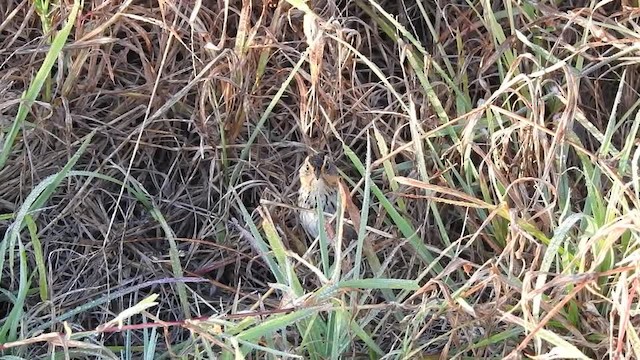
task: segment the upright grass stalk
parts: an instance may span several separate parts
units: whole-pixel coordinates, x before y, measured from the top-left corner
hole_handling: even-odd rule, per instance
[[[21,103],[20,103],[17,115],[6,137],[0,152],[0,170],[4,168],[22,124],[25,120],[42,87],[49,77],[52,68],[58,57],[61,53],[71,30],[75,22],[79,10],[83,2],[82,0],[75,0],[71,9],[66,23],[60,31],[54,37],[49,50],[41,66],[26,92],[23,94]]]

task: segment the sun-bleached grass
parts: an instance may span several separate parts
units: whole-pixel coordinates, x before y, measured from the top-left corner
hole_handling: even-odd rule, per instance
[[[0,9],[6,20],[0,23],[0,184],[0,229],[5,230],[0,249],[0,352],[24,358],[64,357],[137,358],[385,358],[519,358],[528,356],[594,359],[640,357],[638,311],[640,167],[637,64],[637,22],[629,10],[613,3],[565,4],[475,1],[446,3],[370,1],[308,4],[301,1],[179,3],[143,6],[131,2],[55,4],[35,0]],[[343,178],[337,215],[326,219],[337,238],[324,232],[312,242],[296,223],[297,169],[307,152],[331,151]],[[353,243],[342,237],[347,223],[359,234]]]

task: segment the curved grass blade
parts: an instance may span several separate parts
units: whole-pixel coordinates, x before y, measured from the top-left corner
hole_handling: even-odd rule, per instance
[[[63,48],[75,21],[82,2],[81,0],[74,0],[74,4],[65,25],[55,37],[51,44],[51,47],[45,58],[32,83],[24,94],[18,110],[17,116],[8,133],[0,153],[0,169],[3,169],[8,158],[12,147],[23,123],[32,105],[35,101],[51,71],[52,68]]]

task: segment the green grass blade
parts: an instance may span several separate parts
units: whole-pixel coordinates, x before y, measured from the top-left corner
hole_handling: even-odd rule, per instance
[[[45,302],[49,299],[48,292],[47,274],[43,252],[42,245],[39,238],[36,223],[30,215],[26,215],[25,219],[29,232],[34,254],[38,276],[38,287],[41,301]]]
[[[311,307],[307,308],[303,308],[289,314],[274,316],[260,324],[250,329],[244,331],[237,335],[238,338],[244,340],[256,340],[262,337],[271,336],[276,331],[292,325],[298,321],[305,319],[317,313],[318,309]]]
[[[397,279],[390,279],[373,278],[369,279],[344,280],[339,282],[337,287],[344,288],[375,289],[390,289],[411,290],[415,290],[419,289],[419,285],[417,281],[413,280]]]
[[[9,156],[11,149],[20,130],[22,124],[41,90],[43,85],[48,78],[52,68],[61,52],[65,44],[71,30],[75,24],[76,18],[82,2],[81,0],[74,0],[74,4],[70,12],[66,23],[51,43],[51,47],[44,60],[34,79],[25,93],[19,106],[18,113],[7,135],[0,153],[0,169],[3,169]]]
[[[46,178],[34,188],[19,209],[16,215],[14,222],[6,233],[0,245],[0,280],[3,268],[4,270],[4,262],[7,251],[9,254],[10,264],[13,258],[13,249],[21,231],[26,224],[25,219],[28,214],[33,211],[41,208],[65,177],[67,177],[72,168],[86,149],[96,131],[90,133],[76,152],[59,172]]]

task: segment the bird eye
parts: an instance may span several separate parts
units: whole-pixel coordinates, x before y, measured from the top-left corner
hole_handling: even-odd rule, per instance
[[[329,156],[325,156],[322,167],[324,171],[331,174],[332,173],[335,171],[335,166],[332,161],[332,160]]]

